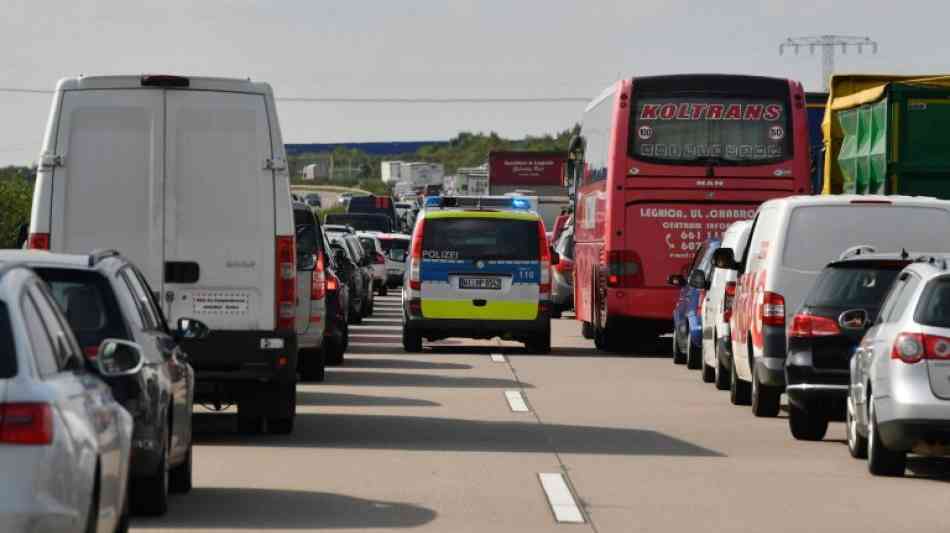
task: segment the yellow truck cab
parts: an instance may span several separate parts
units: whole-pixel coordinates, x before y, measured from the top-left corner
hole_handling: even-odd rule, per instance
[[[429,197],[416,223],[411,241],[407,280],[402,290],[403,344],[407,352],[421,352],[423,338],[431,341],[451,337],[489,339],[497,336],[525,343],[530,351],[544,353],[550,352],[550,267],[559,260],[548,245],[543,221],[526,199],[518,197]]]

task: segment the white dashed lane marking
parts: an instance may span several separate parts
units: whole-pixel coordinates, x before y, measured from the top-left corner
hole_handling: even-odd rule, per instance
[[[505,396],[512,411],[515,412],[529,412],[529,409],[520,390],[510,390],[505,392]]]
[[[491,355],[491,360],[494,362],[506,362],[505,356],[499,353],[494,353],[492,354]]]
[[[561,473],[539,473],[539,478],[543,489],[557,521],[560,523],[584,523],[584,518],[578,507],[570,490]]]

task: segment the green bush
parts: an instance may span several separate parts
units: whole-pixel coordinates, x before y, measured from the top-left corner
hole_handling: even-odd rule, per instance
[[[20,226],[25,223],[29,223],[33,190],[33,184],[28,180],[18,176],[0,179],[0,248],[12,248],[16,247]]]

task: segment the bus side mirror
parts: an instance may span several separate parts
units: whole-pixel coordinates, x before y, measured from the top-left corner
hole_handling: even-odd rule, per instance
[[[739,270],[739,265],[735,259],[733,249],[729,248],[719,248],[713,252],[713,264],[718,268],[729,270]]]

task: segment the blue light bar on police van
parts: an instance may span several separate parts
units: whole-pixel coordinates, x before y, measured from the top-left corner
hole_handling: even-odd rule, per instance
[[[516,197],[511,199],[512,208],[517,209],[529,210],[531,207],[531,202],[526,198]]]
[[[437,196],[429,196],[425,198],[425,207],[439,207],[442,205],[442,201],[441,197]]]
[[[434,196],[426,197],[425,202],[425,208],[445,208],[468,209],[490,209],[533,210],[532,204],[529,198],[517,196],[507,196]]]

